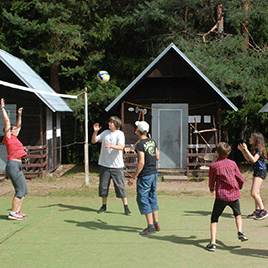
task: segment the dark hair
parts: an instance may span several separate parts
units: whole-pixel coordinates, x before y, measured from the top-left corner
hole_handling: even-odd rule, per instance
[[[255,139],[254,140],[254,144],[252,144],[252,151],[254,155],[258,149],[259,153],[260,151],[261,156],[263,156],[266,160],[267,158],[267,152],[266,150],[264,136],[259,132],[255,132],[251,134],[251,138]]]
[[[116,128],[116,129],[120,129],[120,128],[122,124],[122,123],[121,119],[116,116],[112,116],[110,117],[108,122],[113,122]]]
[[[220,142],[216,147],[216,151],[218,152],[219,158],[227,158],[228,156],[231,152],[231,146],[226,142]]]

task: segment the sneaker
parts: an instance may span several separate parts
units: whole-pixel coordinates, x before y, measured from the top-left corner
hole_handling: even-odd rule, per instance
[[[252,214],[248,215],[247,218],[251,219],[255,219],[258,213],[259,213],[256,209]]]
[[[267,217],[268,215],[267,211],[266,210],[262,210],[256,215],[255,220],[261,220]]]
[[[133,215],[132,214],[129,209],[127,205],[124,209],[125,213],[125,215],[129,216]]]
[[[24,218],[22,215],[17,212],[16,213],[12,215],[11,212],[8,216],[9,219],[18,220],[23,220]]]
[[[148,235],[153,234],[157,231],[156,230],[155,228],[147,228],[149,227],[145,228],[141,233],[140,231],[140,235]]]
[[[106,212],[106,205],[102,205],[102,206],[97,212],[98,214],[102,214]]]
[[[25,214],[20,211],[16,212],[24,217],[24,218],[28,217],[28,214]]]
[[[154,226],[156,231],[160,231],[160,227],[158,223],[154,223]]]
[[[209,243],[206,247],[207,250],[210,251],[215,251],[216,247],[216,245],[214,244]]]
[[[238,232],[238,239],[242,241],[243,243],[243,241],[247,241],[248,239],[246,235],[242,232]]]

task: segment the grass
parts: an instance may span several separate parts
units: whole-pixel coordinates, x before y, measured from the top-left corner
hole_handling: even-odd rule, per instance
[[[146,237],[139,236],[139,232],[146,226],[145,217],[140,215],[134,197],[129,197],[129,205],[133,215],[129,217],[124,215],[121,201],[113,197],[109,198],[108,209],[107,213],[100,215],[96,213],[101,204],[99,198],[83,196],[55,196],[29,197],[25,199],[24,210],[30,214],[29,218],[22,221],[13,221],[6,219],[10,206],[10,197],[1,197],[0,202],[0,251],[1,267],[87,267],[91,268],[116,267],[162,267],[243,267],[247,266],[256,267],[267,267],[268,253],[268,220],[258,221],[244,219],[244,230],[249,238],[248,242],[241,243],[236,236],[235,224],[229,208],[225,210],[218,225],[217,250],[214,254],[203,249],[209,241],[209,221],[213,202],[213,198],[193,198],[181,199],[175,196],[165,196],[159,195],[159,202],[160,210],[159,212],[161,231],[154,235]],[[242,210],[249,212],[252,206],[252,201],[248,199],[241,201]]]
[[[29,218],[22,221],[12,221],[7,218],[10,208],[13,191],[1,196],[0,201],[0,267],[7,268],[27,267],[54,268],[66,267],[77,268],[124,268],[144,267],[167,268],[171,267],[182,268],[193,268],[213,267],[221,268],[232,267],[241,268],[247,266],[262,268],[267,267],[268,255],[268,218],[260,221],[246,219],[245,215],[251,213],[253,209],[253,202],[247,189],[242,191],[241,208],[243,215],[243,230],[250,239],[246,242],[241,242],[237,239],[235,223],[230,208],[226,208],[218,224],[217,243],[217,252],[209,252],[204,249],[209,242],[210,234],[209,228],[210,222],[210,216],[214,200],[206,191],[190,191],[186,190],[169,192],[163,191],[158,191],[159,208],[159,221],[162,231],[147,237],[143,237],[138,234],[146,225],[145,217],[140,214],[135,200],[136,196],[135,189],[127,188],[129,205],[133,215],[129,217],[123,214],[123,208],[121,200],[116,198],[113,190],[110,191],[107,213],[100,215],[96,213],[101,205],[101,200],[97,196],[97,187],[87,187],[81,183],[81,187],[74,189],[60,189],[41,195],[29,196],[25,199],[22,212],[29,213]],[[40,183],[42,188],[60,180],[72,180],[73,176],[83,177],[83,171],[80,167],[76,167],[59,178],[49,177],[32,183]],[[263,189],[262,194],[266,203],[267,189]],[[11,183],[7,181],[2,184]]]

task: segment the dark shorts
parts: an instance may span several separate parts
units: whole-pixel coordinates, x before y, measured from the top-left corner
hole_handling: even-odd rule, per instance
[[[255,170],[253,174],[254,177],[260,177],[264,180],[267,176],[267,170],[265,169],[261,170]]]
[[[240,203],[239,200],[233,201],[225,201],[217,199],[215,199],[214,205],[211,217],[211,222],[218,222],[218,218],[220,217],[226,206],[230,206],[233,211],[233,214],[235,217],[239,215],[241,215],[240,207]]]
[[[7,162],[6,169],[6,174],[7,176],[11,181],[15,190],[15,197],[19,198],[20,199],[25,196],[27,195],[27,185],[26,180],[21,168],[21,162],[12,160],[10,160]]]
[[[99,196],[102,197],[107,197],[109,192],[109,188],[111,179],[113,180],[116,196],[118,198],[123,198],[127,196],[124,181],[124,169],[122,168],[109,168],[101,166],[100,167],[100,172],[99,191]]]

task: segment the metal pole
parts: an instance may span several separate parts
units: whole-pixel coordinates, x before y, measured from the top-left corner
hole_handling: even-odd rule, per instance
[[[87,90],[87,86],[85,89],[85,136],[84,153],[85,171],[85,182],[88,187],[89,184],[89,167],[88,150],[88,105]]]

